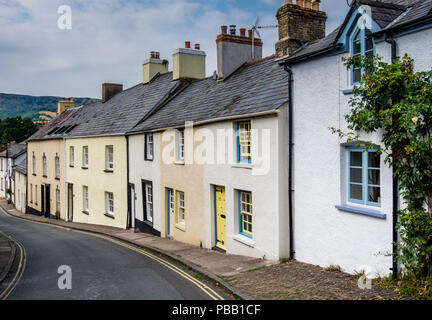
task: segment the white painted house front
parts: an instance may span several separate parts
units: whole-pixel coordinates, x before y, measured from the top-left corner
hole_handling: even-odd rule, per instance
[[[12,187],[13,171],[16,165],[20,163],[26,156],[26,143],[21,143],[17,144],[14,142],[8,144],[7,149],[0,153],[0,197],[4,198],[9,197],[6,190],[11,189],[12,201],[15,201],[14,196],[14,191]]]
[[[416,71],[430,70],[432,66],[432,30],[430,21],[412,26],[402,20],[415,11],[417,7],[399,8],[368,1],[374,7],[364,7],[366,12],[372,12],[372,23],[366,13],[361,15],[358,9],[361,4],[355,2],[344,25],[324,39],[306,46],[289,57],[286,62],[293,72],[294,166],[294,244],[297,260],[322,266],[338,265],[348,272],[353,273],[357,270],[370,270],[370,276],[391,274],[392,261],[393,221],[392,169],[384,163],[384,154],[378,160],[373,154],[357,148],[357,144],[348,144],[336,134],[331,133],[330,127],[349,132],[345,118],[348,111],[355,76],[353,70],[347,70],[342,59],[358,52],[367,55],[368,50],[383,57],[384,61],[391,62],[391,44],[384,41],[386,35],[396,40],[397,56],[401,57],[406,53],[414,59]],[[393,14],[395,22],[386,25],[381,21],[374,21],[377,10]],[[382,146],[380,134],[366,135],[361,133],[361,140],[374,142],[378,148]],[[371,40],[367,38],[369,31],[360,29],[362,19],[370,26]],[[426,1],[413,1],[419,5]],[[402,25],[396,27],[398,20]],[[382,34],[374,34],[383,30]]]

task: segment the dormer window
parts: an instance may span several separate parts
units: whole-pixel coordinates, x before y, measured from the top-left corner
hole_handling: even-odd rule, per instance
[[[370,29],[364,28],[360,28],[354,35],[352,42],[352,46],[351,53],[352,57],[361,56],[368,58],[372,58],[374,55],[374,44],[373,40],[371,36],[372,33]],[[352,67],[352,84],[358,84],[361,80],[362,76],[368,73],[364,68],[356,68]]]

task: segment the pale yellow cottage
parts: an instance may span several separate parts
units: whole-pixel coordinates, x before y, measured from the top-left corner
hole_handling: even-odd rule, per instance
[[[64,128],[62,124],[77,112],[81,108],[74,108],[74,102],[70,99],[62,99],[58,104],[57,117],[52,120],[30,137],[27,142],[27,213],[41,215],[52,218],[65,219],[65,209],[64,205],[65,189],[65,165],[64,156],[65,152],[63,135],[68,133],[70,128]]]

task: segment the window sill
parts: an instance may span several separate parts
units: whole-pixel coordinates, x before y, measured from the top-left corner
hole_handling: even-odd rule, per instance
[[[177,160],[173,162],[175,163],[173,164],[178,165],[185,165],[185,161],[183,160]]]
[[[175,227],[180,230],[184,232],[186,232],[186,229],[185,224],[175,224]]]
[[[384,214],[379,211],[369,209],[365,208],[361,208],[347,205],[336,205],[335,208],[339,209],[337,210],[353,213],[364,215],[381,219],[386,219],[386,214]]]
[[[148,161],[153,162],[155,160],[152,158],[144,158],[145,161]]]
[[[112,173],[115,171],[113,170],[107,170],[107,169],[103,171],[106,173]]]
[[[88,170],[88,167],[81,167],[81,169]]]
[[[69,165],[70,168],[74,168],[74,165]]]
[[[42,177],[47,179],[48,177],[45,175],[42,176]]]
[[[342,91],[344,95],[348,95],[353,94],[353,89],[351,88],[352,89],[347,89]]]
[[[89,215],[89,211],[84,211],[86,210],[83,211],[81,212],[87,215]]]
[[[255,247],[255,241],[247,237],[240,234],[236,234],[238,235],[234,235],[233,238],[234,240],[250,247],[253,248]]]
[[[233,168],[251,169],[253,168],[253,167],[251,163],[238,163],[231,166]]]
[[[112,219],[116,219],[115,218],[113,213],[106,213],[103,215]]]
[[[55,177],[55,181],[56,180],[60,181],[60,178],[59,177]]]

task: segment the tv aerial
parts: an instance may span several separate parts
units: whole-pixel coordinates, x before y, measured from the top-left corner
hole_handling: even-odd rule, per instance
[[[259,16],[257,16],[254,24],[253,25],[251,29],[252,31],[252,60],[256,59],[255,58],[255,33],[257,34],[258,38],[261,38],[261,36],[258,30],[259,29],[263,29],[278,28],[278,25],[259,25],[260,20]]]

